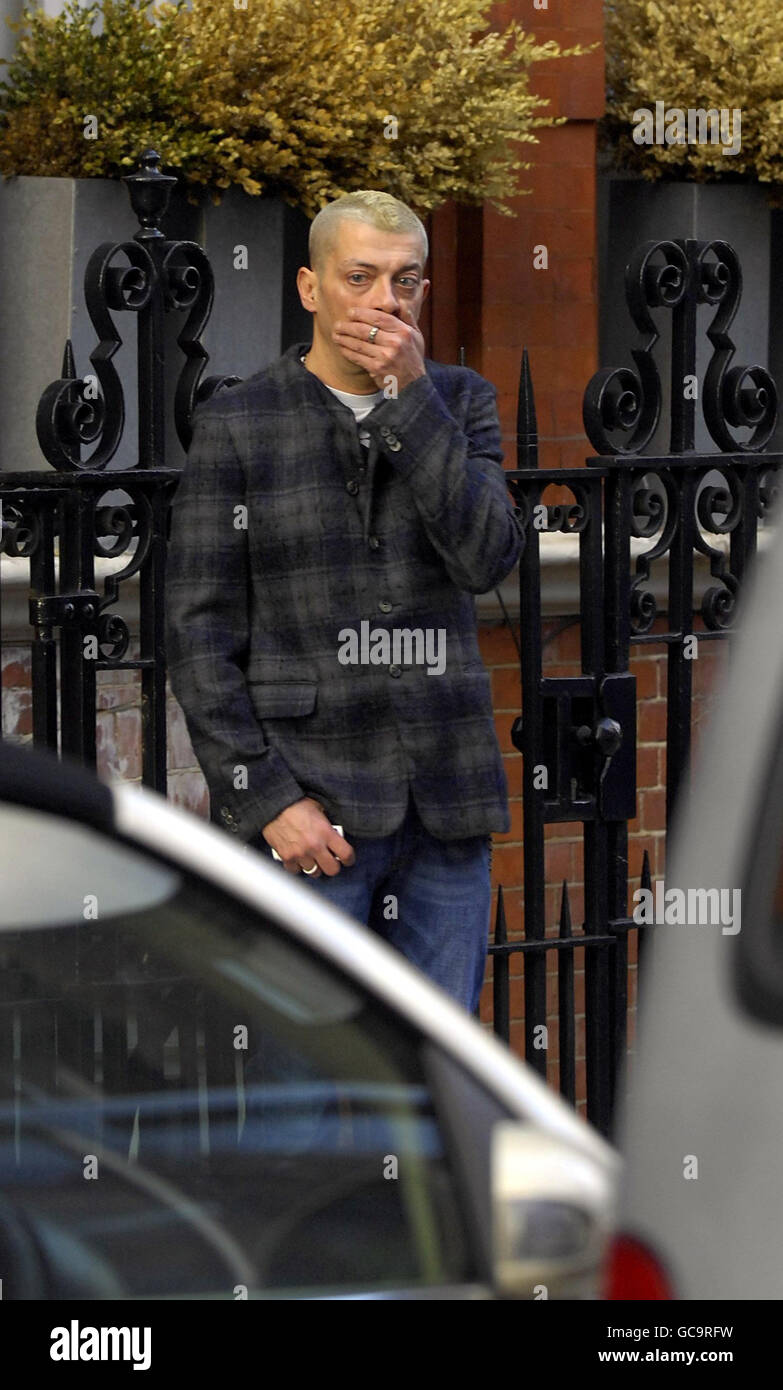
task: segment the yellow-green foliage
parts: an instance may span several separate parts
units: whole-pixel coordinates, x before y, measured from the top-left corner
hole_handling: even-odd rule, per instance
[[[607,114],[602,125],[602,143],[614,150],[617,163],[652,179],[668,175],[702,180],[739,175],[772,184],[783,184],[783,0],[648,0],[614,0],[606,5]],[[737,154],[726,155],[719,144],[703,143],[635,145],[631,135],[635,109],[655,109],[655,101],[664,101],[668,107],[741,111],[741,148]]]
[[[515,156],[514,142],[536,142],[535,127],[556,123],[540,111],[548,103],[529,92],[529,67],[536,62],[583,52],[536,41],[513,23],[501,32],[488,27],[488,0],[244,0],[196,0],[147,6],[140,0],[104,0],[85,8],[71,0],[57,18],[26,9],[8,81],[0,85],[0,174],[118,176],[151,144],[193,190],[217,191],[236,183],[252,194],[279,194],[311,216],[327,201],[355,187],[381,187],[424,211],[451,197],[464,202],[490,201],[501,212],[509,212],[500,200],[517,193],[515,171],[531,166]],[[85,138],[85,116],[97,118],[98,138]],[[389,116],[397,119],[397,139],[385,138]]]

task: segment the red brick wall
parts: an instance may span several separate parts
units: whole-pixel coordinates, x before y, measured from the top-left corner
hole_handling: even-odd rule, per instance
[[[138,671],[98,671],[96,737],[97,769],[99,776],[141,782],[141,679]],[[181,709],[169,693],[167,704],[167,755],[169,799],[204,817],[208,816],[208,796],[204,780],[196,762]],[[2,648],[2,717],[3,735],[15,741],[29,741],[32,735],[31,673],[30,652],[28,644],[3,643]],[[138,648],[131,647],[127,659],[138,658]]]
[[[600,45],[589,55],[534,64],[530,69],[532,89],[552,102],[547,112],[568,118],[567,125],[538,130],[539,145],[519,144],[518,157],[534,162],[533,169],[519,171],[519,186],[532,191],[507,199],[516,217],[506,217],[490,208],[439,208],[431,218],[431,316],[428,320],[430,355],[441,361],[456,361],[459,346],[466,347],[466,361],[495,384],[508,466],[514,466],[516,399],[522,349],[529,349],[539,426],[541,467],[581,466],[588,448],[582,427],[581,403],[584,387],[597,366],[598,326],[596,244],[596,121],[604,111],[604,76],[602,40],[602,0],[549,0],[547,11],[534,9],[533,0],[508,0],[492,10],[498,28],[514,19],[540,41],[556,39],[562,47]],[[548,268],[534,269],[533,247],[547,246]]]

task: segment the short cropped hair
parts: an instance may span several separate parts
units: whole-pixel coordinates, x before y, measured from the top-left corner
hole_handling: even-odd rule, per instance
[[[419,236],[422,246],[422,267],[428,256],[428,239],[423,223],[406,204],[389,194],[375,190],[357,190],[326,204],[314,218],[309,231],[309,252],[311,268],[320,273],[328,256],[335,247],[339,223],[346,218],[370,224],[381,230]]]

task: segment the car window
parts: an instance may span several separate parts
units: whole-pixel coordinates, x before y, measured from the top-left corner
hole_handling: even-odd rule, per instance
[[[476,1277],[457,1181],[425,1070],[421,1039],[402,1019],[267,919],[197,876],[174,870],[91,829],[69,826],[54,817],[13,808],[14,823],[23,823],[38,873],[0,846],[0,873],[25,877],[25,891],[6,901],[0,919],[0,1250],[6,1297],[244,1297],[412,1288],[465,1281]],[[43,876],[65,876],[59,920]]]

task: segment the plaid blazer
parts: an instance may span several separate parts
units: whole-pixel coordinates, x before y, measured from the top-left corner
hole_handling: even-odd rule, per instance
[[[285,807],[309,794],[350,837],[390,835],[405,817],[410,791],[426,829],[446,841],[509,829],[506,779],[494,726],[490,681],[479,655],[473,595],[495,587],[515,565],[523,542],[504,479],[495,388],[473,370],[425,361],[426,375],[379,403],[361,423],[372,439],[369,450],[359,441],[355,417],[299,359],[310,345],[297,343],[265,370],[205,401],[195,412],[192,443],[174,501],[167,569],[167,654],[171,681],[209,787],[212,819],[250,843]],[[433,658],[439,642],[446,665]]]

